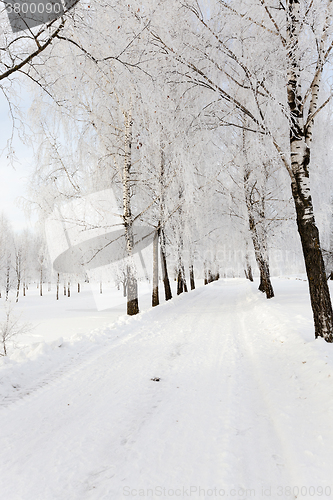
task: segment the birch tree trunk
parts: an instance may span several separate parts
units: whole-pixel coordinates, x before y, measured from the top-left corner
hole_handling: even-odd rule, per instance
[[[183,274],[181,265],[182,264],[178,265],[177,278],[177,295],[180,295],[182,292],[183,294],[184,289]]]
[[[265,206],[263,196],[257,188],[255,182],[251,184],[249,180],[250,172],[246,170],[244,178],[245,197],[249,221],[249,227],[254,249],[256,261],[260,272],[260,279],[259,290],[266,294],[267,299],[274,297],[274,293],[270,278],[269,261],[267,247],[267,237],[264,225],[265,219]]]
[[[188,291],[186,279],[185,272],[185,268],[186,267],[182,266],[183,280],[184,292],[187,293]]]
[[[266,244],[263,240],[263,234],[260,238],[253,216],[249,214],[249,225],[254,248],[256,261],[259,269],[260,275],[260,283],[258,289],[266,294],[267,299],[274,297],[274,293],[270,278],[270,274],[269,263]]]
[[[165,217],[165,160],[164,144],[162,141],[161,146],[161,153],[160,174],[159,178],[160,190],[160,217],[158,233],[160,242],[161,263],[163,283],[164,285],[165,299],[166,301],[172,299],[172,295],[170,283],[168,273],[166,256],[165,247],[165,235],[164,231]]]
[[[19,294],[21,282],[22,268],[22,263],[21,254],[19,250],[16,254],[16,265],[15,267],[17,280],[16,295],[16,302],[18,302],[19,298]]]
[[[158,230],[156,230],[153,241],[153,272],[152,293],[152,307],[159,305],[159,298],[158,277],[158,241],[159,239],[158,234]]]
[[[181,228],[180,232],[178,236],[178,258],[177,267],[178,265],[177,272],[177,295],[178,295],[184,292],[188,292],[186,281],[185,272],[185,267],[184,269],[182,254],[183,256],[183,248],[184,244],[183,239],[183,235],[182,233],[184,224],[183,223],[182,203],[181,201],[183,197],[183,189],[181,186],[179,189],[179,208],[178,208],[180,224]]]
[[[20,283],[20,278],[18,275],[17,280],[16,296],[16,301],[17,303],[19,299]]]
[[[312,140],[312,131],[317,105],[323,67],[324,49],[327,30],[332,18],[331,12],[327,11],[327,21],[323,31],[321,40],[318,46],[318,62],[314,78],[310,87],[309,108],[306,120],[304,116],[304,108],[301,90],[301,69],[298,55],[300,50],[298,43],[299,30],[301,25],[299,0],[287,0],[287,37],[288,57],[288,76],[287,91],[288,103],[291,116],[290,137],[291,171],[292,180],[291,185],[296,212],[298,231],[300,236],[305,263],[315,327],[315,337],[322,337],[329,342],[333,342],[333,315],[331,302],[319,237],[319,233],[315,220],[312,200],[310,192],[309,179],[310,148]],[[332,9],[331,2],[328,2],[328,9]]]
[[[252,282],[254,281],[253,277],[252,268],[249,262],[247,260],[247,279]]]
[[[191,291],[192,290],[196,289],[195,288],[194,270],[193,264],[191,264],[189,268],[190,280]]]
[[[43,294],[43,268],[41,264],[40,273],[40,296],[44,295]]]
[[[185,270],[182,259],[182,250],[183,246],[182,245],[182,241],[181,241],[179,246],[178,253],[178,258],[177,279],[177,295],[178,295],[184,292],[188,292],[188,291],[185,274]]]
[[[10,261],[8,256],[7,260],[6,269],[6,302],[8,299],[11,283],[10,282],[10,268],[11,266]]]
[[[180,238],[178,246],[178,253],[177,274],[177,295],[179,295],[184,292],[184,267],[182,261],[182,253],[183,245],[181,235]]]
[[[166,256],[165,249],[165,242],[164,231],[162,227],[159,232],[160,236],[160,249],[161,259],[162,277],[164,286],[165,298],[166,301],[172,299],[172,295],[170,282],[168,273]]]
[[[131,162],[132,130],[132,119],[131,112],[124,113],[125,125],[125,154],[123,174],[123,196],[124,220],[126,244],[127,256],[128,261],[127,268],[127,315],[134,315],[139,313],[137,280],[135,274],[135,269],[133,259],[132,257],[134,244],[133,227],[133,223],[131,209],[130,178]]]
[[[56,300],[59,300],[59,293],[60,279],[60,275],[61,274],[57,273],[57,277],[56,292]]]
[[[248,241],[246,241],[246,245],[245,262],[246,266],[245,273],[246,278],[250,281],[253,282],[253,277],[252,268],[250,262],[248,248]]]

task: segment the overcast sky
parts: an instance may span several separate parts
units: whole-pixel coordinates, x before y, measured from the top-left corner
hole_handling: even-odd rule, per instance
[[[6,156],[6,151],[2,152],[6,146],[8,140],[11,134],[11,123],[8,113],[8,105],[3,95],[0,92],[0,151],[2,153],[0,157],[0,212],[4,212],[11,223],[13,229],[19,231],[27,227],[33,227],[33,221],[28,219],[23,210],[18,205],[18,198],[27,196],[26,190],[27,180],[32,168],[32,151],[20,141],[19,137],[15,137],[14,146],[17,159],[14,170]]]

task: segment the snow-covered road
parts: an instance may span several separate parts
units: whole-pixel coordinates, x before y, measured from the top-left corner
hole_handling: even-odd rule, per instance
[[[278,300],[266,301],[254,286],[244,280],[226,280],[201,288],[136,317],[120,321],[95,347],[63,365],[52,378],[33,388],[30,394],[0,409],[0,500],[116,500],[126,498],[188,498],[197,499],[220,498],[259,498],[286,499],[333,498],[333,359],[331,347],[321,340],[313,341],[304,336],[299,328],[300,316],[285,308],[285,316]]]

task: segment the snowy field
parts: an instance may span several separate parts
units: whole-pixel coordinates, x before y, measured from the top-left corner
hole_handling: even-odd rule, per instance
[[[0,359],[0,443],[0,500],[98,500],[179,498],[204,499],[214,498],[333,499],[333,346],[313,337],[313,326],[306,281],[298,279],[277,279],[273,280],[276,297],[269,301],[256,289],[257,285],[242,279],[221,280],[178,297],[152,310],[149,306],[150,299],[148,287],[141,301],[143,313],[130,319],[126,316],[121,292],[105,289],[103,299],[86,288],[78,296],[73,287],[71,299],[63,296],[56,302],[54,289],[39,298],[33,289],[17,304],[22,320],[30,322],[36,327],[9,349],[9,357]]]

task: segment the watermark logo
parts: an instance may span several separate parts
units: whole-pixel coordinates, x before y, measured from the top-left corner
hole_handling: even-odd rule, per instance
[[[122,215],[118,209],[116,200],[112,188],[92,193],[82,198],[78,198],[55,209],[45,223],[45,231],[47,243],[54,269],[56,272],[72,274],[80,273],[83,269],[90,270],[124,260],[127,256],[125,229]],[[152,242],[154,232],[150,226],[133,225],[133,242],[132,255],[139,253]]]
[[[13,33],[14,33],[28,29],[50,22],[61,17],[73,7],[80,0],[4,0],[9,20]]]
[[[155,230],[149,226],[133,224],[132,231],[133,236],[131,258],[128,255],[125,229],[123,217],[118,208],[116,198],[111,188],[89,194],[57,207],[45,222],[45,232],[47,244],[54,271],[59,274],[68,275],[86,276],[93,281],[99,276],[102,281],[113,281],[115,268],[124,269],[131,263],[135,268],[139,277],[147,277],[148,273],[147,268],[150,263],[151,247]],[[101,302],[97,309],[105,308]]]

